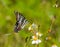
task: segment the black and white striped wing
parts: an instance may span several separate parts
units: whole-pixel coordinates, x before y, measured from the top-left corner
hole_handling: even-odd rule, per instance
[[[22,14],[18,12],[14,12],[16,17],[16,21],[19,21],[22,15]]]
[[[28,22],[22,14],[18,12],[15,12],[16,18],[16,22],[15,26],[14,31],[17,32],[25,27],[25,26]]]

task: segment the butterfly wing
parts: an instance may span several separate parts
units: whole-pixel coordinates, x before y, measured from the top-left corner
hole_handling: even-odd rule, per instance
[[[19,21],[22,15],[22,14],[16,11],[14,12],[16,16],[16,21]]]
[[[24,16],[20,13],[19,12],[15,12],[16,18],[16,22],[15,26],[14,31],[17,32],[22,29],[24,28],[27,23],[27,21]]]
[[[23,29],[28,22],[26,19],[25,19],[22,24],[21,28]]]
[[[17,21],[14,28],[14,31],[17,32],[20,30],[21,30],[21,28],[18,22],[19,21]]]

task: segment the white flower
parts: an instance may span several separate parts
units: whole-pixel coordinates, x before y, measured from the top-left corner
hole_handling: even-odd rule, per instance
[[[36,35],[38,36],[39,34],[37,31]]]
[[[32,26],[32,28],[38,28],[38,26],[37,25],[33,23]]]
[[[41,37],[43,34],[38,32],[37,31],[36,35]]]
[[[39,38],[36,36],[32,36],[32,40],[37,40]]]
[[[32,39],[36,37],[34,36],[32,36]]]
[[[29,31],[35,29],[39,28],[38,27],[37,25],[33,23],[34,24],[30,25],[30,27],[28,29]]]
[[[43,34],[39,34],[40,38]]]
[[[54,44],[54,45],[51,46],[53,47],[58,47],[58,46]]]
[[[35,42],[33,39],[32,44],[36,44],[36,40]]]
[[[41,43],[41,40],[37,39],[39,40],[34,40],[33,39],[32,44],[37,44]]]
[[[36,44],[42,43],[41,42],[41,40],[36,40]]]
[[[30,31],[32,29],[31,26],[27,29]]]

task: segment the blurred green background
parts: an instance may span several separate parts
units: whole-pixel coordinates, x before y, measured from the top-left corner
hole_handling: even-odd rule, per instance
[[[58,47],[60,47],[59,43],[60,45],[60,7],[56,8],[57,7],[52,7],[55,5],[56,1],[57,0],[0,0],[0,47],[35,47],[35,45],[32,45],[30,41],[28,39],[28,42],[25,42],[25,39],[28,35],[28,37],[32,34],[28,31],[21,30],[19,33],[14,33],[14,27],[16,20],[16,18],[14,12],[15,11],[21,12],[26,19],[30,22],[33,23],[33,22],[39,25],[41,25],[39,30],[41,30],[39,31],[43,33],[42,39],[41,37],[42,41],[42,43],[38,45],[40,46],[38,47],[51,47],[52,43],[56,44]],[[45,40],[46,36],[48,36],[49,32],[48,35],[47,32],[50,26],[51,20],[50,19],[53,15],[57,15],[55,16],[57,17],[55,22],[56,28],[57,29],[55,33],[55,35],[51,34],[49,35],[53,38],[51,40],[47,41]],[[58,0],[58,3],[60,3],[60,0]]]

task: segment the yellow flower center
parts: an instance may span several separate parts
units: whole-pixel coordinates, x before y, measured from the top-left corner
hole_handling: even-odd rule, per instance
[[[35,35],[33,39],[36,40],[39,38],[36,36]]]

